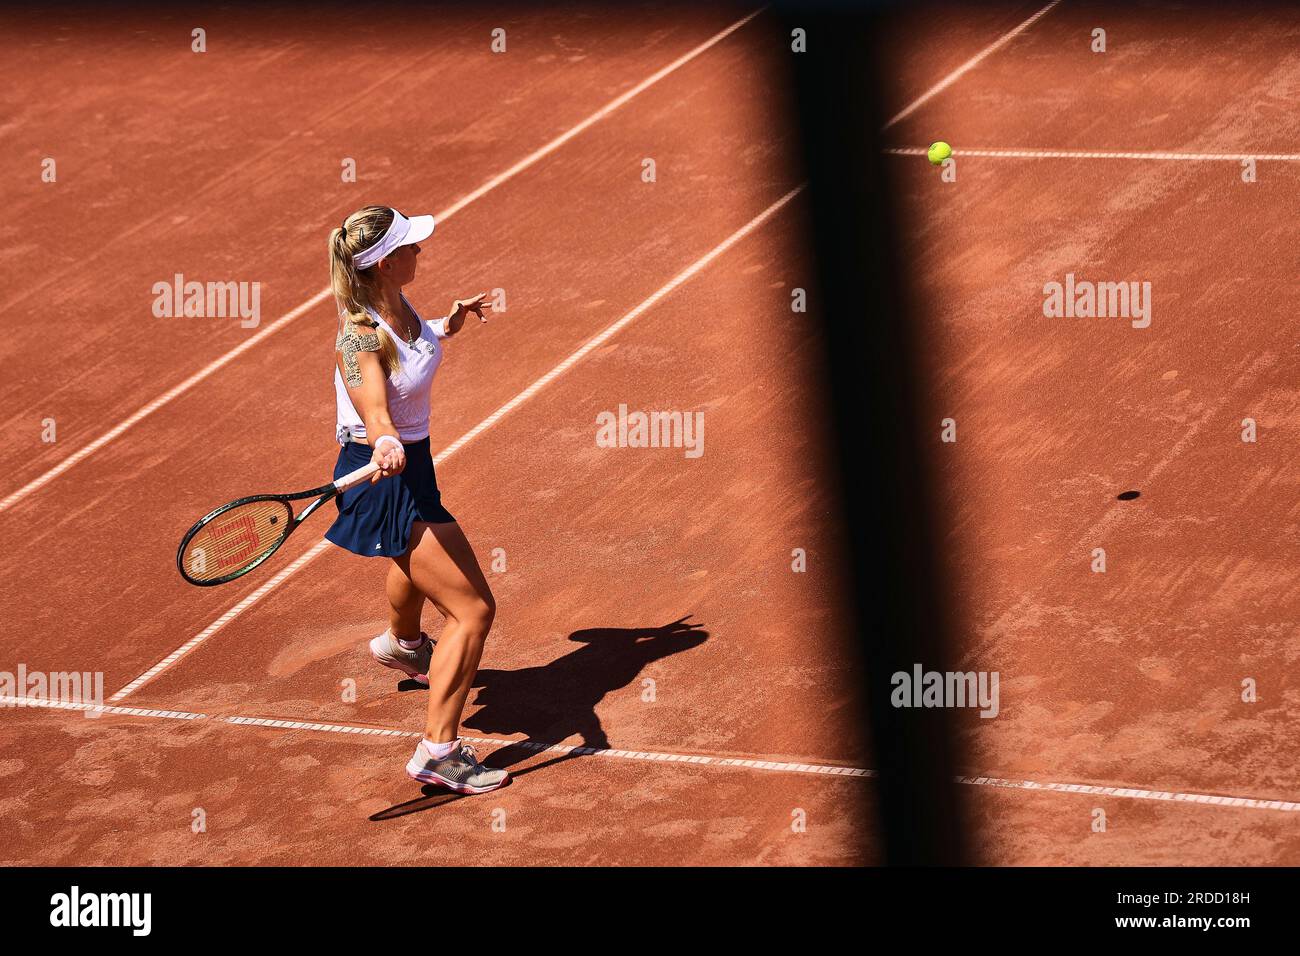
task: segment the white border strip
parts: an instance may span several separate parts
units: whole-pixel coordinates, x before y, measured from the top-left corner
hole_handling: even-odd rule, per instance
[[[1109,787],[1092,785],[1010,780],[990,777],[959,777],[953,779],[958,783],[970,785],[1010,789],[1033,790],[1062,793],[1080,793],[1099,796],[1110,796],[1134,799],[1181,802],[1215,806],[1222,806],[1300,812],[1300,802],[1286,801],[1180,792],[1155,791],[1135,788]]]
[[[770,218],[804,188],[802,184],[791,190],[616,321],[594,336],[554,367],[445,448],[432,460],[439,465],[508,414],[530,399],[666,296],[688,281],[737,243],[746,237]],[[110,701],[122,700],[175,664],[240,615],[259,602],[327,549],[330,543],[322,539],[266,582],[236,604],[198,634],[112,695]]]
[[[664,752],[647,752],[544,744],[506,739],[463,736],[464,740],[488,745],[519,746],[541,753],[554,753],[719,767],[729,767],[857,778],[877,778],[879,773],[874,770],[822,763],[812,764],[771,761],[754,758],[722,757]],[[417,739],[422,736],[419,732],[383,728],[245,716],[214,716],[178,711],[50,701],[26,697],[0,696],[0,707],[29,707],[71,711],[90,711],[134,717],[191,720],[212,720],[231,725],[352,735]],[[1078,794],[1193,804],[1209,806],[1290,812],[1300,812],[1300,802],[1136,788],[1014,780],[984,776],[957,776],[952,779],[957,784],[1005,789]]]
[[[194,713],[80,703],[59,702],[27,697],[0,696],[0,707],[35,708],[103,713],[134,717],[194,720],[210,720],[231,725],[361,736],[374,736],[417,739],[422,738],[422,733],[395,729],[245,716],[212,716]],[[875,777],[875,771],[831,764],[799,764],[744,758],[724,758],[705,755],[604,749],[557,744],[547,745],[530,741],[462,736],[467,742],[502,746],[519,746],[540,753],[552,753],[697,765],[757,769],[778,772],[857,777]]]
[[[1171,152],[1068,150],[980,148],[953,150],[953,156],[963,156],[1042,159],[1100,159],[1161,160],[1199,162],[1228,161],[1238,162],[1246,160],[1293,162],[1300,161],[1300,154],[1247,153],[1193,153]],[[883,149],[883,153],[893,155],[926,156],[929,149],[922,147],[896,147]]]
[[[150,415],[186,392],[311,309],[327,300],[332,292],[326,287],[260,331],[135,412],[115,426],[44,473],[0,500],[1,513],[116,439]],[[707,50],[747,23],[767,8],[763,7],[727,27],[611,101],[591,115],[436,215],[435,219],[440,223],[539,161],[647,89]]]
[[[905,118],[933,97],[950,86],[990,55],[1009,42],[1057,6],[1060,0],[1054,0],[1013,29],[985,48],[945,77],[884,124],[881,130],[886,130]]]
[[[192,720],[207,720],[209,715],[177,711],[114,706],[85,702],[72,702],[8,695],[0,695],[0,708],[7,710],[11,708],[20,709],[33,708],[113,714],[126,716]]]
[[[539,753],[555,753],[646,761],[747,768],[792,773],[809,773],[835,776],[874,777],[876,771],[828,764],[798,764],[746,758],[722,758],[703,755],[606,749],[558,744],[547,745],[536,742],[462,735],[460,739],[479,744],[521,747]],[[346,734],[373,735],[421,739],[422,733],[389,729],[318,723],[268,718],[227,717],[217,719],[231,724]]]

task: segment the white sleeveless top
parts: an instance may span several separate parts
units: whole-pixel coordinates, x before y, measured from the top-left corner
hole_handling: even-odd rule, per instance
[[[388,412],[402,442],[414,442],[428,437],[431,406],[430,394],[432,382],[443,355],[441,340],[446,336],[447,318],[432,323],[424,321],[403,294],[402,299],[420,323],[420,335],[412,348],[403,337],[393,330],[375,310],[367,309],[369,314],[395,342],[402,369],[386,378]],[[358,439],[366,439],[366,426],[354,407],[340,371],[336,364],[334,375],[337,417],[336,438],[340,444],[346,443],[349,434]]]

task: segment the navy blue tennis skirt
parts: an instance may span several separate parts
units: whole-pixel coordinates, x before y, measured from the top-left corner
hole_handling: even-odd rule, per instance
[[[363,483],[335,498],[339,516],[324,535],[332,543],[360,555],[394,557],[402,556],[408,549],[414,522],[447,523],[456,520],[442,504],[430,451],[429,438],[405,444],[406,464],[402,474],[385,478],[374,484]],[[367,443],[350,442],[342,446],[334,472],[335,480],[370,462],[374,451]]]

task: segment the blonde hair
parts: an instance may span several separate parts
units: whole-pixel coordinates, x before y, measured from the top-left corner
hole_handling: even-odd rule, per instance
[[[353,257],[378,242],[393,223],[393,209],[384,206],[368,205],[352,213],[344,222],[342,228],[333,229],[329,237],[331,287],[339,308],[344,333],[350,331],[349,326],[360,325],[375,332],[380,342],[380,363],[387,376],[400,368],[400,357],[395,343],[382,326],[372,320],[366,308],[378,309],[377,271],[374,267],[358,270],[353,263]]]

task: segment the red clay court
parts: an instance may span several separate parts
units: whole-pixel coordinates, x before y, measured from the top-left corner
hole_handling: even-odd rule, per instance
[[[872,764],[842,602],[845,587],[816,326],[790,307],[813,273],[783,63],[793,54],[755,10],[635,7],[604,17],[588,9],[468,9],[434,19],[266,12],[124,17],[105,34],[71,15],[6,11],[3,99],[4,245],[16,266],[2,294],[9,441],[1,449],[5,671],[103,673],[105,706],[8,698],[0,715],[0,844],[5,864],[590,864],[857,865],[877,862]],[[1297,583],[1288,561],[1300,509],[1287,453],[1300,423],[1289,307],[1299,290],[1288,240],[1296,194],[1300,13],[1238,18],[1069,3],[927,10],[894,23],[897,115],[890,125],[925,312],[935,452],[943,463],[944,526],[960,598],[962,667],[1001,673],[1000,716],[963,715],[964,775],[979,860],[1005,864],[1300,863],[1294,680]],[[469,799],[413,784],[401,770],[423,723],[424,693],[371,662],[364,642],[383,628],[382,567],[322,543],[323,515],[259,570],[223,588],[193,589],[175,573],[175,543],[198,515],[235,496],[318,486],[333,467],[332,303],[326,293],[325,236],[350,210],[373,200],[437,218],[411,299],[430,318],[461,294],[502,289],[507,308],[451,339],[434,391],[433,442],[444,498],[475,545],[500,607],[464,724],[488,764],[511,767],[512,786]],[[1067,274],[1153,283],[1153,323],[1043,317],[1042,284]],[[705,412],[704,453],[596,446],[596,415],[620,407]],[[260,284],[260,319],[155,317],[151,287],[174,278]],[[922,158],[938,137],[954,144],[955,183]],[[24,332],[54,319],[61,347],[36,351]],[[939,420],[956,419],[959,441],[940,445]],[[1257,156],[1257,181],[1241,181],[1241,156]],[[1107,53],[1089,51],[1094,26],[1109,33]],[[1258,421],[1259,441],[1241,441],[1242,419]]]

